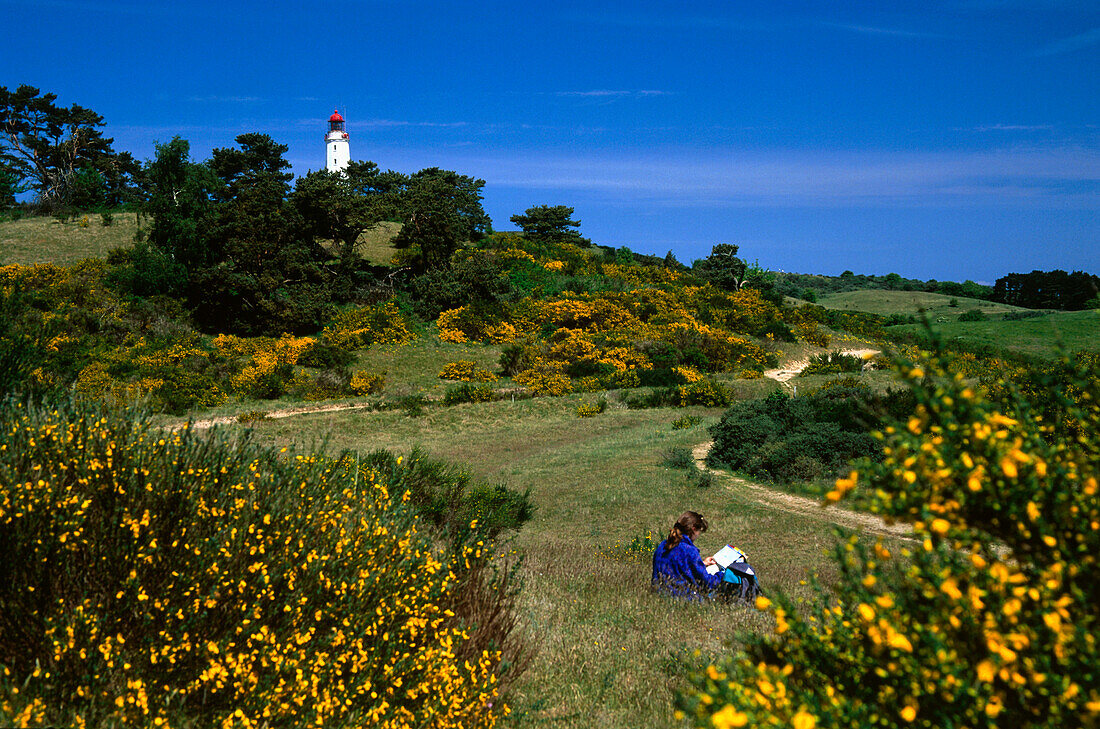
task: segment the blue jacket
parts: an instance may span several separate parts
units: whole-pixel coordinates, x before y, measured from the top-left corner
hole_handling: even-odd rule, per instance
[[[721,584],[723,579],[722,572],[712,575],[707,572],[699,553],[690,537],[683,536],[678,544],[666,552],[665,548],[667,540],[660,543],[654,552],[652,580],[654,584],[667,590],[673,595],[684,596],[698,595],[717,589]]]

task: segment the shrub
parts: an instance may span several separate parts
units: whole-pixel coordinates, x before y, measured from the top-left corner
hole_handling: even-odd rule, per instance
[[[463,381],[492,382],[498,379],[495,374],[481,367],[476,362],[468,360],[459,360],[459,361],[447,363],[439,373],[439,378]]]
[[[935,359],[902,369],[919,405],[903,427],[886,429],[882,463],[865,462],[837,483],[826,499],[835,501],[862,493],[881,514],[911,523],[919,546],[899,551],[857,535],[840,541],[831,554],[838,571],[832,590],[816,583],[811,599],[798,602],[778,592],[756,602],[775,615],[775,635],[748,637],[745,649],[695,675],[679,704],[697,726],[1091,727],[1100,715],[1100,614],[1100,583],[1096,579],[1100,540],[1100,454],[1095,445],[1100,434],[1100,370],[1081,361],[1057,375],[1043,375],[1037,391],[984,392],[949,374],[950,362]]]
[[[344,397],[352,393],[351,387],[352,375],[346,368],[326,368],[315,375],[312,385],[305,394],[305,398],[309,400],[324,400]]]
[[[985,313],[978,309],[971,309],[961,313],[958,317],[958,321],[967,322],[986,321],[988,318]]]
[[[501,652],[485,644],[469,655],[473,626],[465,615],[445,612],[468,601],[463,592],[479,588],[490,601],[500,580],[468,581],[478,560],[472,547],[438,550],[413,506],[398,496],[405,490],[378,474],[355,468],[352,459],[290,458],[225,433],[165,432],[132,415],[85,407],[9,405],[5,410],[0,461],[0,529],[0,665],[0,712],[4,723],[97,726],[400,725],[491,726],[501,708],[494,706]]]
[[[781,391],[774,392],[764,399],[740,402],[733,405],[710,431],[715,443],[707,460],[713,465],[724,465],[756,477],[787,483],[835,475],[854,458],[877,455],[879,450],[870,432],[885,420],[908,417],[915,405],[910,392],[896,389],[878,396],[867,386],[853,377],[827,383],[817,390],[798,397],[789,397]]]
[[[677,446],[668,449],[663,453],[661,465],[666,467],[682,469],[695,469],[695,460],[691,449],[683,446]]]
[[[362,370],[353,373],[349,386],[351,393],[357,396],[362,396],[381,393],[385,386],[386,374],[372,374]]]
[[[108,210],[104,210],[100,215],[102,227],[110,227],[114,221],[114,217],[112,212]]]
[[[583,418],[594,417],[603,412],[596,404],[584,403],[576,408],[576,413],[578,417]]]
[[[397,403],[398,407],[402,409],[405,414],[411,417],[421,417],[424,413],[425,407],[429,402],[426,396],[422,393],[416,393],[399,398]]]
[[[250,410],[238,414],[236,418],[237,422],[244,424],[247,424],[268,419],[269,415],[268,411],[258,410]]]
[[[714,380],[706,379],[675,388],[675,402],[681,407],[692,405],[698,405],[710,407],[728,406],[733,401],[733,393],[728,387]]]
[[[489,402],[493,397],[493,388],[486,384],[477,384],[470,382],[463,382],[446,390],[443,401],[445,405],[453,405],[463,403]]]
[[[689,429],[697,425],[703,421],[699,416],[691,415],[685,415],[673,421],[672,426],[673,430]]]
[[[854,354],[846,354],[838,350],[811,356],[807,365],[802,371],[800,375],[824,374],[848,372],[861,372],[864,362],[863,358]]]
[[[323,368],[347,368],[357,360],[354,352],[335,345],[323,339],[315,339],[301,354],[297,359],[297,364],[304,367]]]
[[[471,474],[464,469],[432,458],[419,449],[413,449],[407,457],[400,457],[383,450],[374,452],[363,458],[363,464],[379,476],[393,491],[406,493],[421,515],[456,542],[463,543],[495,538],[503,532],[517,530],[532,517],[534,508],[527,491],[520,493],[504,486],[475,482]]]

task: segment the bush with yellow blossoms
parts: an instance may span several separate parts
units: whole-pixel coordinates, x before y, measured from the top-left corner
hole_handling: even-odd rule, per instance
[[[691,677],[691,688],[680,699],[681,710],[698,726],[912,727],[1094,727],[1100,724],[1100,485],[1100,373],[1094,361],[1080,360],[1031,374],[1027,389],[1003,381],[996,390],[978,389],[937,357],[899,368],[917,395],[913,417],[883,433],[885,458],[880,464],[862,463],[827,494],[829,503],[859,496],[874,512],[912,524],[914,540],[893,544],[854,536],[839,542],[832,554],[840,572],[833,586],[815,585],[815,598],[800,605],[781,593],[757,601],[757,606],[775,614],[774,635],[749,637],[745,649]]]
[[[277,453],[225,432],[160,431],[132,414],[69,404],[45,406],[5,404],[0,451],[0,726],[317,727],[491,727],[505,711],[498,697],[499,651],[477,643],[458,610],[470,603],[465,576],[483,548],[475,545],[450,550],[436,545],[405,493],[389,491],[386,478],[349,457],[334,460]]]
[[[498,380],[497,375],[471,360],[461,360],[447,363],[439,373],[439,378],[468,382],[492,382]]]

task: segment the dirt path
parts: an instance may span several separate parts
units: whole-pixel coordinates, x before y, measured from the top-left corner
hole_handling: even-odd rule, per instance
[[[726,487],[744,494],[750,494],[755,501],[778,510],[805,516],[851,529],[894,537],[906,538],[911,536],[911,528],[906,524],[887,525],[883,519],[874,515],[857,512],[835,506],[823,507],[819,500],[772,489],[744,479],[725,471],[710,468],[705,463],[706,458],[713,444],[713,440],[694,446],[692,453],[698,468],[703,472],[713,474]]]
[[[763,373],[765,377],[772,378],[784,384],[802,372],[809,364],[809,360],[796,360],[788,363],[782,368],[767,370]],[[864,357],[872,356],[880,353],[880,350],[872,349],[852,349],[848,350],[843,350],[842,354]]]
[[[265,419],[277,419],[309,414],[340,412],[342,411],[368,409],[374,405],[367,403],[344,403],[338,404],[306,406],[266,412]],[[201,420],[191,421],[191,430],[201,430],[210,428],[214,426],[234,423],[238,422],[238,418],[234,416],[221,416]],[[174,429],[180,427],[184,424],[178,424],[170,427]]]
[[[751,493],[756,501],[782,511],[803,515],[849,528],[888,536],[905,538],[911,536],[911,528],[906,524],[887,525],[883,519],[874,515],[862,513],[834,506],[826,507],[818,500],[772,489],[720,470],[710,468],[704,463],[714,441],[709,441],[695,446],[692,453],[698,468],[703,472],[712,474],[728,487],[744,493]],[[791,361],[781,368],[765,371],[765,376],[784,384],[799,374],[808,364],[808,360]],[[843,354],[864,357],[876,355],[880,350],[868,349],[844,350]]]

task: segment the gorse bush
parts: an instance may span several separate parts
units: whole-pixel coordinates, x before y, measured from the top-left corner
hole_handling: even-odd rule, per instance
[[[443,401],[445,405],[452,405],[466,403],[487,402],[493,399],[493,388],[487,384],[479,384],[472,382],[463,382],[459,384],[451,387],[446,390]]]
[[[466,359],[447,363],[439,373],[440,379],[446,379],[463,381],[492,382],[498,379],[496,375],[472,361]]]
[[[467,603],[455,593],[480,588],[488,600],[500,585],[481,573],[473,583],[467,577],[486,561],[477,544],[439,550],[417,512],[416,499],[378,470],[357,467],[352,458],[289,457],[222,433],[163,432],[128,413],[114,414],[88,407],[7,405],[0,448],[0,723],[9,725],[134,726],[492,726],[503,709],[495,702],[500,651],[486,646],[469,654],[471,624],[454,607]],[[468,498],[463,516],[478,514],[477,500]]]
[[[840,542],[832,553],[840,572],[833,589],[816,586],[816,598],[800,605],[780,593],[757,606],[774,610],[776,635],[749,637],[745,650],[695,675],[680,705],[698,726],[907,727],[1095,727],[1100,719],[1100,581],[1096,580],[1100,542],[1100,369],[1083,361],[1040,376],[1041,385],[1032,395],[1004,387],[997,396],[974,388],[941,360],[901,369],[915,393],[917,408],[902,426],[885,430],[881,463],[864,462],[827,495],[831,502],[863,492],[880,513],[912,523],[918,545],[898,551],[855,537]]]

